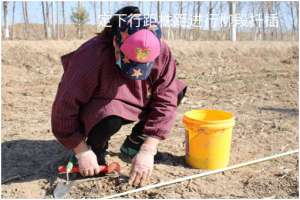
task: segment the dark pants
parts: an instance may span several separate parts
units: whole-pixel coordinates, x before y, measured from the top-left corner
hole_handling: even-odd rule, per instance
[[[89,134],[87,142],[92,148],[93,149],[97,149],[102,150],[100,149],[106,150],[108,146],[108,140],[109,142],[111,136],[120,130],[121,126],[132,122],[128,121],[118,116],[108,116],[95,125]]]
[[[98,151],[105,151],[108,147],[108,142],[110,139],[112,135],[119,131],[122,126],[123,125],[128,124],[133,122],[129,121],[122,118],[118,116],[108,116],[95,125],[89,134],[87,142],[92,148],[95,152]],[[145,116],[143,120],[142,118],[133,128],[131,134],[133,136],[142,135],[146,119],[147,114],[150,110],[146,109],[144,112],[143,116]],[[177,104],[178,106],[185,95],[186,91],[186,87],[178,96],[178,100]]]

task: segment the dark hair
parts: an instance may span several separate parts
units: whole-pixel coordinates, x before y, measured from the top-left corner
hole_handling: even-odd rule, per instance
[[[117,28],[119,24],[119,16],[117,15],[113,15],[115,16],[112,16],[104,29],[104,30],[99,33],[96,34],[99,35],[103,33],[109,34],[111,35],[115,35]],[[129,16],[131,14],[141,14],[141,13],[138,7],[134,6],[127,6],[118,10],[115,14],[126,14],[124,15]]]

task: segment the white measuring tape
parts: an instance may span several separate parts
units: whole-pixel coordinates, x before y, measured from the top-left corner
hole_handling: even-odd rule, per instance
[[[289,152],[282,153],[267,157],[239,164],[220,169],[206,172],[189,176],[184,177],[169,181],[151,185],[147,185],[147,186],[132,190],[121,193],[116,194],[109,196],[103,197],[100,199],[109,199],[118,197],[138,192],[147,190],[164,186],[180,182],[192,179],[206,176],[219,173],[230,170],[254,164],[281,157],[293,154],[299,152],[298,148],[297,150],[287,151]]]

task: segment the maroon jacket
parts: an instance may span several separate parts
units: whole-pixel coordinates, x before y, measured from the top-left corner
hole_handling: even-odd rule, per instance
[[[87,137],[93,126],[106,116],[115,115],[122,117],[128,120],[137,121],[141,118],[146,107],[152,110],[147,115],[144,133],[161,139],[165,139],[170,131],[175,119],[177,103],[177,95],[186,87],[184,83],[175,79],[176,69],[175,61],[167,44],[162,42],[161,53],[157,59],[150,75],[147,80],[131,80],[124,77],[115,64],[114,48],[112,42],[112,37],[108,34],[103,33],[87,41],[76,50],[61,57],[64,70],[52,109],[52,130],[55,136],[66,148],[71,149],[75,147],[83,140]]]

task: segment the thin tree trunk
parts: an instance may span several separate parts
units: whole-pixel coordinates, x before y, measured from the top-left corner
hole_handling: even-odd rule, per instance
[[[236,2],[232,1],[233,2],[229,2],[230,18],[230,35],[231,41],[235,42],[236,40]]]
[[[111,3],[112,2],[108,1],[109,13],[110,16],[112,13],[111,7]]]
[[[181,39],[181,34],[182,30],[181,25],[181,21],[183,10],[183,3],[181,0],[179,3],[179,18],[180,16],[179,21],[179,29],[178,38]]]
[[[14,0],[13,5],[12,21],[11,34],[11,38],[13,41],[14,37],[14,28],[15,14],[15,6],[16,2]]]
[[[186,15],[186,19],[185,22],[189,21],[188,20],[189,10],[190,2],[189,1],[185,2],[187,3],[186,8],[187,6],[186,10],[187,9]],[[189,34],[187,24],[185,24],[185,28],[184,39],[187,39]]]
[[[25,3],[27,2],[22,2],[22,12],[23,16],[24,28],[24,34],[26,39],[26,31],[27,33],[26,29],[27,27],[26,25],[26,21],[25,17],[26,19],[25,10]]]
[[[295,25],[294,13],[293,6],[293,2],[289,2],[289,4],[288,2],[290,10],[292,21],[292,40],[296,39],[295,38],[295,34],[296,30]]]
[[[28,27],[29,24],[28,11],[28,2],[26,2],[24,3],[25,11],[25,20]]]
[[[297,25],[296,29],[298,33],[299,31],[299,2],[297,1],[298,2],[294,2],[295,7],[296,11],[297,19]]]
[[[51,5],[51,19],[52,27],[53,39],[55,37],[55,33],[56,33],[55,29],[54,16],[54,3],[52,0]]]
[[[200,26],[200,21],[201,7],[201,3],[199,0],[197,3],[197,17],[198,15],[197,19],[200,20],[196,22],[199,23],[197,26],[197,38],[201,37],[200,36],[200,28],[201,30]]]
[[[263,20],[262,25],[262,40],[265,40],[266,39],[265,26],[265,8],[264,10],[265,5],[263,1],[262,3],[261,9],[262,17],[262,22]]]
[[[265,12],[263,8],[262,11],[262,17],[263,21],[262,26],[263,24],[262,29],[263,36],[262,39],[265,40],[266,38],[265,24]]]
[[[144,2],[142,1],[140,1],[140,3],[139,7],[141,12],[144,13]]]
[[[152,5],[153,1],[150,2],[149,15],[153,14],[151,13],[152,9]]]
[[[100,6],[100,16],[99,20],[101,23],[99,24],[102,24],[103,8],[103,2],[101,1],[99,2]]]
[[[79,38],[82,39],[83,37],[84,29],[84,25],[85,24],[81,23],[79,25]],[[83,8],[83,3],[84,2],[80,1],[78,3],[79,8]]]
[[[201,2],[199,0],[197,3],[197,15],[199,16],[200,15],[201,7]]]
[[[8,11],[8,1],[3,1],[4,21],[4,37],[5,39],[9,39],[9,29],[7,20],[8,18],[7,19]]]
[[[28,23],[29,25],[28,19],[27,4],[27,3],[25,0],[23,3],[22,1],[23,15],[24,23],[24,27],[25,39],[28,39]]]
[[[59,37],[59,2],[56,2],[56,13],[57,19],[56,20],[57,24],[56,29],[56,36],[58,41]]]
[[[138,4],[138,6],[141,12],[144,13],[143,2],[144,1],[139,1]]]
[[[280,18],[278,10],[279,4],[278,6],[279,2],[274,2],[274,9],[276,12],[277,18],[278,16],[278,22],[279,28],[279,30],[281,25],[280,24]],[[276,40],[278,40],[278,28],[276,28],[275,35]]]
[[[44,4],[46,3],[42,2],[41,1],[42,9],[43,18],[44,28],[44,32],[46,40],[48,37],[47,25],[47,21],[46,17],[45,8]]]
[[[77,29],[77,37],[80,38],[81,38],[82,33],[81,32],[81,24],[78,24]],[[78,1],[78,6],[77,4],[78,9],[80,9],[82,5],[81,1]]]
[[[168,29],[168,35],[167,33],[168,36],[167,37],[169,41],[171,38],[171,30],[172,32],[171,28],[172,14],[172,3],[170,0],[169,5],[169,17],[168,15],[169,19],[169,23],[170,21]]]
[[[97,4],[95,0],[93,3],[94,15],[95,25],[96,33],[97,31],[98,24],[97,11]]]
[[[254,22],[254,29],[252,34],[254,35],[252,37],[255,42],[257,39],[257,29],[258,25],[255,16],[254,19],[253,18]],[[256,2],[251,2],[252,6],[252,16],[254,16],[256,15],[255,10],[255,8]]]
[[[278,22],[280,33],[280,40],[283,40],[283,30],[281,18],[280,13],[281,13],[280,10],[280,2],[277,2],[276,10],[278,18]]]
[[[102,1],[98,2],[100,3],[100,14],[102,17],[103,13],[103,2]]]
[[[262,30],[261,29],[262,23],[261,19],[258,23],[258,31],[257,38],[258,40],[262,40]],[[262,2],[260,2],[258,8],[257,9],[257,13],[260,14],[258,15],[262,17],[262,10],[259,8],[262,7]]]
[[[290,9],[292,21],[292,29],[294,33],[295,31],[295,21],[294,16],[293,5],[291,1],[290,3]]]
[[[66,31],[65,28],[66,30],[65,23],[65,10],[64,1],[60,2],[62,3],[62,17],[63,19],[62,32],[63,35],[62,36],[64,39],[66,35]]]
[[[208,15],[209,19],[209,39],[211,39],[211,34],[212,28],[211,21],[213,20],[211,20],[213,8],[212,7],[212,1],[209,1],[209,6],[208,13],[209,17]]]
[[[220,15],[221,23],[220,24],[221,28],[220,26],[221,36],[221,40],[222,40],[226,39],[224,37],[224,23],[222,13],[223,15],[223,3],[221,0],[220,5]]]
[[[50,39],[52,36],[52,31],[50,25],[50,15],[49,2],[47,1],[45,2],[46,6],[46,16],[47,30],[47,39]]]
[[[191,26],[190,36],[192,36],[188,39],[193,40],[194,40],[195,36],[195,31],[193,26]],[[196,14],[196,3],[194,0],[193,2],[192,16],[193,18]]]
[[[27,1],[25,5],[26,7],[26,19],[27,25],[29,25],[29,21],[28,12],[28,4]]]
[[[161,2],[159,1],[157,1],[157,20],[160,21],[161,9]]]
[[[272,11],[272,2],[267,2],[267,9],[268,15],[270,18]],[[271,31],[269,38],[270,40],[273,39],[273,31],[271,27],[269,27],[270,33]]]

